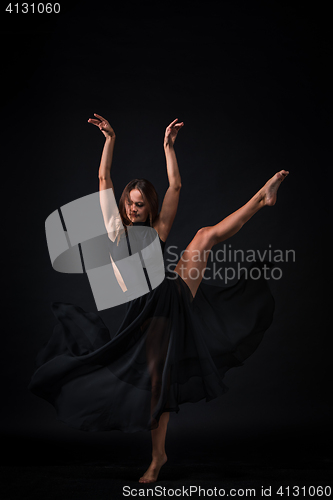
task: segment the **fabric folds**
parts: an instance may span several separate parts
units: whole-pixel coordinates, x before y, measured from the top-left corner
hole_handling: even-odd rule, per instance
[[[273,319],[274,301],[266,280],[262,276],[258,279],[245,279],[244,275],[233,286],[221,287],[201,283],[194,300],[188,287],[181,277],[173,273],[166,272],[165,280],[153,290],[127,304],[127,310],[119,330],[110,332],[98,314],[84,311],[80,306],[56,301],[51,307],[57,319],[57,323],[49,340],[40,352],[36,360],[36,369],[29,386],[30,391],[53,405],[60,420],[71,426],[84,431],[107,431],[115,429],[130,432],[157,428],[160,415],[166,411],[178,412],[181,404],[187,402],[208,401],[221,395],[228,390],[223,381],[227,369],[241,365],[257,348]]]

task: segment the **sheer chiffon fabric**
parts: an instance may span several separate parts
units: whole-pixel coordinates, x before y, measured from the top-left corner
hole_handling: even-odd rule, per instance
[[[53,404],[59,420],[82,431],[108,431],[116,429],[128,432],[153,429],[157,427],[161,414],[167,411],[178,412],[181,404],[187,402],[208,401],[221,395],[228,390],[223,381],[226,370],[242,365],[245,359],[255,351],[272,321],[274,310],[274,300],[262,272],[260,279],[246,279],[244,274],[235,285],[223,287],[201,283],[194,299],[186,283],[175,273],[166,272],[163,282],[148,293],[128,303],[122,323],[116,332],[110,331],[98,314],[85,311],[77,305],[54,301],[52,309],[58,321],[49,340],[40,352],[36,360],[36,370],[31,379],[29,391]]]

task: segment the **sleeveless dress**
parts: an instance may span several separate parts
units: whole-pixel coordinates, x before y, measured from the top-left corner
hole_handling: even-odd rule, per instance
[[[272,322],[274,310],[274,300],[263,274],[257,279],[245,279],[244,274],[233,286],[223,287],[201,283],[194,299],[187,285],[178,274],[166,271],[163,282],[148,293],[129,302],[122,323],[117,331],[110,331],[98,314],[85,311],[77,305],[60,302],[52,302],[52,309],[58,321],[49,340],[39,353],[35,363],[35,371],[28,387],[31,392],[47,401],[54,406],[59,420],[82,431],[108,431],[117,429],[126,432],[155,429],[163,412],[178,412],[181,404],[186,402],[209,401],[223,394],[228,390],[223,381],[227,369],[242,365],[245,359],[253,353],[260,343],[264,333]],[[163,251],[165,243],[160,240]]]

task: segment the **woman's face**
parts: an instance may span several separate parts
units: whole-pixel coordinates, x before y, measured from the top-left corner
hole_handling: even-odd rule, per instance
[[[149,214],[149,208],[147,203],[145,202],[141,193],[138,189],[132,189],[129,194],[129,199],[125,201],[126,214],[129,219],[133,222],[145,222]]]

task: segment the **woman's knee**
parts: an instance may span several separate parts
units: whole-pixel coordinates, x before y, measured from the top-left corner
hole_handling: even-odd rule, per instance
[[[161,393],[162,387],[162,381],[154,381],[154,382],[151,387],[151,396],[154,398],[159,398]]]
[[[213,246],[215,241],[214,238],[214,233],[213,226],[207,226],[199,229],[196,234],[194,240],[196,241],[196,245],[201,249],[209,249]]]

